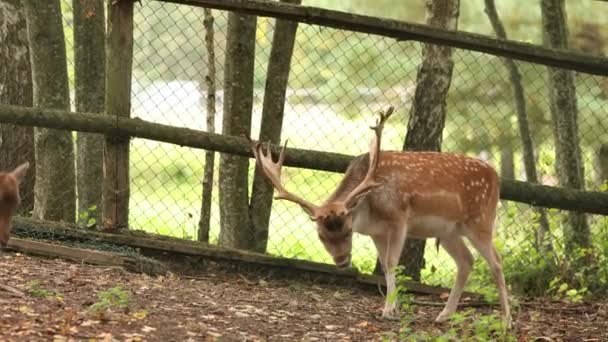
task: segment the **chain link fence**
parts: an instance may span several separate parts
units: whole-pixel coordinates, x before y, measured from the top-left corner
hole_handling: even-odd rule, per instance
[[[371,135],[369,128],[375,112],[390,105],[396,106],[396,112],[387,124],[383,139],[383,149],[402,150],[407,128],[408,116],[415,88],[417,68],[421,61],[421,44],[414,41],[399,41],[378,36],[301,24],[298,28],[288,85],[282,136],[294,147],[355,155],[366,152]],[[131,116],[158,123],[206,131],[206,95],[207,51],[204,40],[203,9],[145,0],[135,5],[133,78]],[[453,78],[448,99],[448,112],[442,150],[463,153],[489,161],[505,176],[525,180],[521,145],[511,84],[506,69],[498,57],[470,51],[455,49]],[[131,228],[188,239],[197,239],[205,151],[142,139],[132,139],[130,145],[131,188],[129,224]],[[598,152],[608,141],[608,82],[607,78],[578,73],[576,78],[581,146],[583,152],[586,186],[590,190],[605,190],[605,172],[598,161]],[[318,240],[314,225],[297,205],[283,201],[274,201],[271,214],[267,252],[274,255],[331,263],[331,259]],[[554,146],[545,66],[517,62],[522,74],[527,100],[529,118],[537,155],[538,172],[543,184],[556,185]],[[528,205],[503,201],[498,216],[497,242],[508,272],[535,261],[527,250],[533,250],[536,212]],[[252,137],[257,138],[260,127],[263,95],[275,19],[257,18]],[[286,187],[312,202],[322,202],[337,185],[343,175],[287,167],[283,176]],[[223,100],[223,72],[228,12],[213,10],[217,75],[216,132],[221,132]],[[430,284],[451,285],[455,267],[449,256],[428,242],[422,280]],[[353,263],[363,271],[372,272],[376,259],[375,247],[368,237],[354,236]],[[73,89],[73,50],[71,0],[62,2],[70,80]],[[220,228],[217,171],[219,156],[216,152],[210,243],[217,243]],[[588,215],[595,242],[608,240],[607,217]],[[550,210],[551,235],[557,250],[561,249],[563,212]],[[250,162],[250,186],[252,181],[254,163]]]

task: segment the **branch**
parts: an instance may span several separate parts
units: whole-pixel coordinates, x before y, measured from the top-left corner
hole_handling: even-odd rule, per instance
[[[3,290],[17,297],[24,298],[26,298],[25,294],[21,291],[18,289],[11,286],[0,283],[0,290]]]
[[[499,40],[483,35],[459,31],[450,31],[419,24],[414,24],[396,20],[360,15],[350,13],[307,6],[302,6],[265,0],[156,0],[161,2],[182,4],[200,7],[211,8],[290,20],[340,29],[379,35],[404,40],[414,40],[422,42],[450,46],[550,66],[564,68],[597,75],[608,75],[608,59],[566,50],[551,49],[532,44],[513,41]]]

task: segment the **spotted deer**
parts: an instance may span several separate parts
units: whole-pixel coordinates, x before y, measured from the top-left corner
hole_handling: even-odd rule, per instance
[[[19,187],[21,182],[25,176],[26,172],[29,167],[29,163],[27,162],[20,165],[10,172],[0,172],[0,254],[2,254],[4,248],[7,246],[10,234],[12,218],[20,203]]]
[[[499,179],[495,170],[483,161],[449,153],[380,151],[383,126],[394,110],[391,106],[385,113],[380,113],[380,118],[372,129],[376,132],[367,153],[354,158],[337,188],[320,207],[286,190],[280,179],[286,144],[282,148],[277,163],[273,161],[270,145],[264,150],[262,144],[252,141],[252,149],[257,162],[278,193],[275,198],[298,203],[316,224],[319,238],[338,267],[350,266],[353,232],[370,236],[374,243],[386,277],[387,293],[395,291],[395,268],[398,263],[406,237],[421,239],[434,237],[455,261],[457,269],[455,282],[444,308],[437,318],[437,322],[444,322],[455,312],[474,261],[473,257],[463,238],[467,238],[488,263],[498,288],[503,319],[508,327],[511,320],[504,277],[500,258],[493,244],[494,226],[499,195]],[[398,302],[387,298],[381,317],[391,319],[398,316]]]

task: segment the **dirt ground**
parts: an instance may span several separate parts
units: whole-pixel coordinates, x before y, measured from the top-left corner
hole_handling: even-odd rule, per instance
[[[58,260],[51,260],[6,252],[0,259],[0,341],[80,341],[84,340],[105,341],[378,341],[399,330],[399,323],[383,321],[379,317],[383,302],[382,297],[361,289],[350,289],[290,280],[258,279],[233,273],[217,272],[200,277],[157,277],[128,273],[120,268],[91,266]],[[608,304],[573,304],[537,302],[520,306],[514,313],[514,329],[520,341],[608,341]],[[412,329],[440,334],[448,326],[431,323],[441,308],[436,306],[417,306],[414,310],[416,314]],[[122,308],[108,298],[104,300],[97,295],[106,293],[122,294]],[[421,301],[441,302],[441,298],[421,297]],[[480,314],[490,312],[487,308],[477,310]]]

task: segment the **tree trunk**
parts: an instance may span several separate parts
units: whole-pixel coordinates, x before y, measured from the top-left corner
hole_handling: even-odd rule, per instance
[[[206,107],[206,124],[207,132],[211,133],[215,133],[216,98],[216,72],[215,61],[214,38],[214,18],[210,9],[205,8],[204,11],[205,43],[207,51],[208,69],[207,75],[204,80],[207,86]],[[200,220],[199,219],[198,241],[209,242],[209,238],[214,174],[214,161],[215,153],[210,150],[205,153],[205,163],[202,184],[202,196]],[[202,99],[202,89],[201,82],[199,82],[199,87]]]
[[[501,147],[500,155],[501,161],[501,165],[500,172],[501,178],[511,180],[515,180],[515,171],[514,154],[514,150],[511,142],[507,141]],[[507,139],[510,140],[510,138]]]
[[[106,74],[105,110],[108,115],[129,117],[131,109],[131,86],[133,43],[133,1],[120,1],[115,4],[111,1],[107,1]],[[111,230],[123,228],[128,228],[129,202],[130,193],[129,180],[129,137],[114,135],[105,136],[103,156],[103,180],[102,187],[103,217],[103,230]]]
[[[20,0],[0,0],[0,27],[5,28],[0,30],[0,103],[25,106],[31,107],[33,103],[31,71],[26,29],[26,20],[23,5]],[[21,186],[21,204],[17,211],[18,215],[27,215],[33,210],[34,198],[35,165],[34,150],[34,136],[33,127],[19,126],[3,123],[0,127],[0,170],[10,170],[28,160],[32,172],[28,171],[26,177]]]
[[[510,81],[512,85],[517,114],[519,131],[523,148],[523,155],[526,178],[527,182],[538,183],[534,146],[530,130],[523,84],[518,67],[512,59],[503,58],[502,60],[509,73]],[[552,243],[548,234],[550,229],[546,211],[541,208],[535,208],[538,218],[539,227],[536,233],[536,246],[539,251],[548,250],[552,250]],[[498,14],[495,5],[494,0],[485,0],[485,11],[494,29],[496,35],[498,39],[507,40],[506,32]]]
[[[75,97],[75,107],[77,112],[104,113],[105,75],[105,48],[104,41],[105,29],[103,0],[73,0],[74,30]],[[77,132],[77,157],[76,162],[77,174],[78,216],[81,224],[90,225],[90,220],[95,218],[95,223],[100,223],[102,206],[101,199],[101,189],[103,150],[103,136],[99,134]]]
[[[244,15],[231,12],[228,17],[228,28],[226,46],[226,54],[224,76],[224,97],[223,134],[236,136],[245,135],[250,136],[251,126],[251,117],[253,102],[253,83],[255,50],[256,16]],[[248,199],[248,173],[249,159],[233,155],[221,154],[220,161],[219,179],[220,185],[220,213],[221,227],[219,239],[219,244],[223,246],[245,249],[252,249],[253,236],[250,230],[251,224]]]
[[[274,30],[272,46],[268,66],[263,105],[262,118],[259,141],[269,141],[274,144],[280,143],[286,93],[291,62],[298,23],[295,22],[277,19]],[[260,170],[256,167],[250,204],[251,210],[252,229],[254,236],[254,250],[262,253],[266,251],[269,233],[268,229],[274,189],[270,183]],[[302,0],[280,0],[285,3],[300,4]]]
[[[407,132],[403,149],[410,151],[441,151],[442,137],[446,115],[447,97],[451,82],[454,63],[452,57],[453,49],[445,46],[424,43],[422,53],[422,61],[417,74],[417,85],[409,117]],[[459,0],[426,0],[426,23],[431,26],[452,30],[456,30],[459,16]],[[420,280],[420,273],[425,264],[424,260],[425,240],[407,239],[399,262],[404,268],[404,274],[416,281]]]
[[[597,155],[597,164],[598,182],[603,191],[608,191],[608,144],[602,144],[599,149]]]
[[[562,69],[548,68],[548,80],[550,107],[554,129],[553,128],[556,150],[556,170],[560,184],[565,187],[584,190],[584,173],[578,131],[578,117],[574,75],[573,71]],[[541,0],[541,8],[544,44],[550,48],[567,49],[567,24],[564,0]],[[567,255],[574,255],[575,250],[579,247],[590,247],[590,235],[588,222],[585,214],[569,212],[567,222],[564,226],[565,232]]]
[[[70,105],[65,46],[62,17],[59,0],[40,1],[36,0],[24,0],[27,23],[27,32],[32,70],[33,90],[33,103],[35,107],[69,110]],[[36,167],[35,194],[33,216],[38,219],[49,220],[62,220],[68,222],[75,222],[75,189],[73,139],[71,132],[42,128],[34,128],[34,137]]]

